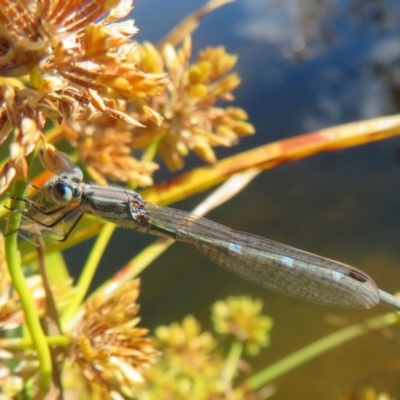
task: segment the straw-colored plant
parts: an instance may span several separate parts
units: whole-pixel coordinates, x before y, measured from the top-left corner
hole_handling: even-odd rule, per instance
[[[265,386],[276,377],[321,352],[372,329],[394,323],[395,317],[391,314],[365,322],[362,328],[355,326],[326,338],[251,376],[241,369],[242,354],[253,355],[269,344],[270,318],[261,315],[262,302],[243,297],[217,302],[211,310],[216,333],[204,332],[193,316],[186,317],[182,322],[160,327],[149,337],[147,329],[139,327],[139,280],[134,278],[172,243],[166,240],[159,240],[136,257],[116,275],[85,300],[94,272],[115,227],[93,218],[84,218],[66,242],[53,242],[31,237],[18,243],[17,236],[23,204],[18,199],[27,196],[27,181],[39,187],[53,174],[71,171],[77,163],[91,180],[106,185],[109,179],[123,183],[129,187],[150,187],[141,191],[146,200],[165,205],[216,185],[238,172],[246,172],[243,185],[261,170],[322,151],[356,145],[397,134],[400,118],[394,117],[343,126],[264,146],[217,162],[214,147],[235,145],[239,138],[255,132],[241,108],[216,106],[217,101],[232,102],[234,90],[241,80],[233,70],[237,59],[222,47],[205,49],[193,55],[190,36],[202,17],[230,0],[212,0],[180,23],[157,44],[135,42],[136,27],[131,19],[125,19],[132,10],[132,0],[17,1],[5,0],[0,3],[0,90],[1,150],[0,191],[12,212],[8,213],[4,236],[0,234],[0,327],[4,336],[0,341],[0,398],[65,398],[212,399],[266,398]],[[69,277],[61,251],[96,235],[96,242],[76,284]],[[181,175],[179,181],[166,187],[153,186],[153,172],[165,164],[171,170],[180,170],[191,151],[214,168],[199,168]],[[212,204],[224,201],[238,189],[236,185]],[[226,353],[223,343],[228,340],[230,347]],[[46,171],[38,170],[38,158]],[[163,162],[160,166],[155,160],[156,155]],[[14,200],[9,204],[7,190]]]

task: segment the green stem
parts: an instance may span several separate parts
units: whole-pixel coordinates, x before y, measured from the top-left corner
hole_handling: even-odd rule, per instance
[[[137,276],[153,262],[158,257],[170,247],[176,241],[166,238],[160,238],[143,250],[133,258],[120,270],[110,279],[94,291],[91,296],[97,296],[101,294],[110,293],[117,283],[121,285],[126,282]]]
[[[243,351],[243,344],[239,341],[235,341],[231,348],[225,364],[222,376],[223,382],[226,384],[231,383],[237,370],[239,360]]]
[[[39,364],[39,386],[41,391],[44,392],[48,389],[51,379],[52,368],[50,352],[45,335],[42,329],[30,288],[28,286],[20,264],[20,255],[17,243],[17,231],[20,225],[21,219],[21,214],[17,212],[11,212],[7,221],[6,232],[10,233],[5,238],[6,258],[11,279],[20,299],[21,305],[24,313],[26,324],[37,352]],[[23,197],[26,189],[26,184],[18,181],[13,183],[13,188],[12,192],[14,196]],[[19,209],[23,206],[20,201],[12,201],[11,208]]]
[[[161,143],[161,138],[158,139],[154,140],[153,140],[146,149],[141,159],[143,161],[151,162],[156,156],[159,147],[160,141]]]
[[[32,87],[38,90],[42,87],[43,83],[43,78],[40,72],[39,66],[36,64],[30,69],[29,74],[30,79],[30,83]]]
[[[92,249],[78,281],[76,288],[76,291],[68,307],[62,317],[62,326],[65,326],[74,316],[87,293],[100,260],[117,225],[106,223],[103,227]]]
[[[354,324],[339,331],[329,335],[291,354],[252,376],[241,384],[242,385],[252,390],[258,390],[282,375],[329,350],[367,333],[372,330],[376,330],[393,324],[399,321],[399,315],[395,313],[388,313],[386,314],[371,318],[361,323]]]
[[[0,338],[0,348],[3,349],[13,350],[17,349],[21,350],[22,349],[31,349],[34,345],[33,341],[29,338],[10,338],[4,339]],[[65,347],[69,346],[71,344],[71,340],[69,337],[61,335],[62,336],[48,336],[45,338],[48,346],[52,346]]]

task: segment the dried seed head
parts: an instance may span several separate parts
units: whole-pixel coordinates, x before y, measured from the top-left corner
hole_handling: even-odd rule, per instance
[[[46,120],[50,119],[57,123],[65,121],[80,121],[84,124],[104,114],[134,126],[144,126],[125,112],[127,102],[138,101],[145,104],[149,96],[159,92],[167,81],[163,73],[151,74],[138,67],[134,59],[135,47],[130,40],[138,31],[132,20],[118,21],[126,17],[132,8],[132,0],[79,0],[71,2],[56,0],[45,2],[36,0],[25,2],[14,0],[3,0],[0,9],[0,143],[4,142],[13,131],[14,135],[8,161],[0,173],[0,192],[4,191],[16,174],[27,176],[28,170],[25,159],[34,149],[40,138],[47,143],[42,133]],[[45,158],[45,164],[55,171],[67,164],[60,160]],[[8,77],[20,77],[29,73],[29,85],[21,78],[16,86],[17,79]]]
[[[98,384],[108,390],[117,391],[122,394],[132,396],[134,390],[143,380],[143,373],[154,361],[154,357],[158,352],[152,347],[153,339],[143,337],[148,333],[147,329],[136,327],[140,319],[136,316],[140,308],[136,303],[139,293],[140,280],[136,279],[117,289],[111,296],[105,298],[98,296],[86,302],[84,317],[76,324],[71,333],[73,340],[73,357],[81,369],[89,384]]]
[[[213,146],[231,146],[237,143],[239,137],[255,133],[252,125],[246,122],[247,114],[239,108],[224,108],[214,107],[215,102],[221,99],[226,100],[233,100],[232,92],[239,84],[240,80],[237,74],[229,72],[236,63],[237,57],[226,53],[224,47],[208,48],[200,52],[196,62],[190,65],[191,47],[191,42],[188,36],[180,49],[176,49],[171,45],[167,43],[160,52],[150,44],[146,43],[139,47],[137,52],[138,62],[153,71],[160,71],[164,63],[171,80],[166,91],[152,98],[150,102],[150,107],[164,117],[164,122],[160,127],[151,123],[148,114],[137,112],[133,116],[147,126],[145,130],[135,129],[135,137],[147,137],[149,141],[160,137],[159,153],[172,171],[182,168],[184,164],[184,157],[192,150],[204,160],[211,163],[216,161]]]

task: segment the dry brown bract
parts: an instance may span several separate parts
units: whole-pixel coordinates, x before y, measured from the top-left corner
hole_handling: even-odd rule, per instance
[[[231,71],[237,60],[236,56],[227,53],[223,47],[207,48],[199,53],[195,62],[191,63],[191,37],[186,37],[181,48],[175,49],[171,44],[165,44],[161,52],[148,42],[137,49],[138,61],[149,71],[160,73],[165,68],[169,75],[170,81],[167,86],[167,90],[149,100],[151,109],[156,111],[164,117],[164,123],[160,126],[151,123],[149,116],[144,113],[133,116],[146,125],[146,129],[135,128],[137,138],[143,136],[156,138],[160,140],[159,152],[171,170],[183,168],[184,158],[190,151],[194,152],[207,162],[216,162],[216,157],[212,147],[219,146],[231,146],[237,143],[240,136],[248,135],[254,133],[254,127],[247,121],[247,115],[245,111],[239,108],[230,107],[226,108],[216,107],[216,103],[221,100],[230,101],[234,99],[232,92],[240,83],[240,77]]]
[[[137,316],[139,308],[136,302],[139,292],[140,281],[136,279],[120,288],[108,298],[96,297],[86,303],[85,308],[85,314],[72,331],[73,347],[73,358],[81,368],[89,384],[99,385],[105,389],[107,393],[115,391],[131,396],[134,390],[143,380],[143,372],[154,362],[153,358],[157,352],[152,346],[153,340],[144,336],[149,331],[136,326],[140,320]]]
[[[105,114],[134,126],[142,125],[124,112],[126,102],[146,102],[147,97],[158,93],[166,83],[165,73],[148,74],[134,62],[135,46],[130,39],[138,32],[132,20],[117,22],[132,10],[132,0],[43,0],[3,0],[0,5],[0,145],[14,132],[8,160],[0,174],[0,190],[4,191],[16,174],[26,177],[28,169],[25,157],[31,153],[40,137],[45,141],[42,131],[47,118],[56,122],[67,121],[87,121]],[[19,78],[29,73],[29,88]]]
[[[126,181],[143,186],[152,185],[152,174],[159,167],[153,162],[139,161],[131,156],[132,151],[142,151],[155,143],[158,152],[171,170],[178,170],[184,166],[184,158],[192,150],[205,161],[211,163],[216,161],[213,146],[231,146],[237,143],[240,136],[248,135],[254,133],[254,127],[247,121],[247,115],[244,110],[234,107],[222,108],[215,105],[220,100],[230,101],[234,99],[231,92],[239,85],[240,80],[237,74],[231,72],[237,60],[236,56],[228,54],[223,47],[208,48],[200,52],[195,62],[191,63],[191,39],[187,36],[181,48],[177,49],[167,43],[161,52],[149,43],[138,45],[134,57],[137,63],[147,71],[158,75],[167,70],[170,79],[167,89],[150,98],[148,104],[141,102],[125,103],[125,111],[133,119],[142,123],[145,127],[132,126],[124,121],[104,115],[100,118],[89,123],[64,125],[65,132],[70,141],[77,147],[80,158],[95,181],[101,184],[106,184],[105,176],[120,181]]]

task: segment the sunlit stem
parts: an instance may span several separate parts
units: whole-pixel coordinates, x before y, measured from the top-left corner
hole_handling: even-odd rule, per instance
[[[89,288],[101,258],[116,227],[115,225],[109,223],[104,225],[91,251],[87,261],[80,276],[76,287],[76,291],[68,307],[62,317],[62,327],[69,323],[75,316],[80,305],[87,294]]]
[[[223,382],[226,387],[230,387],[233,379],[237,370],[238,364],[243,351],[243,345],[240,341],[236,340],[233,344],[231,348],[228,356],[223,370],[222,377]]]
[[[30,350],[34,349],[34,344],[31,338],[8,338],[4,339],[0,338],[0,348],[4,350]],[[71,339],[66,336],[47,336],[45,339],[48,346],[54,346],[65,347],[71,345]]]
[[[43,79],[38,65],[35,65],[30,69],[29,74],[30,82],[31,86],[39,90],[40,90],[43,84]]]
[[[251,390],[258,390],[289,371],[322,354],[340,345],[374,330],[377,330],[399,322],[399,318],[397,313],[388,313],[367,320],[362,323],[357,323],[325,337],[295,352],[257,373],[242,383],[243,386]]]
[[[9,272],[13,285],[19,296],[22,308],[24,313],[26,325],[33,341],[37,353],[39,364],[39,385],[41,392],[46,392],[51,381],[51,374],[52,368],[50,352],[45,336],[40,323],[32,294],[27,283],[20,264],[20,255],[17,244],[17,233],[21,220],[21,214],[17,212],[11,212],[7,220],[6,233],[12,233],[5,237],[6,256]],[[14,181],[12,194],[17,197],[23,197],[26,189],[26,184],[18,181]],[[14,200],[11,206],[14,210],[22,207],[22,202]]]
[[[153,140],[146,149],[141,159],[142,161],[147,162],[153,161],[157,153],[161,139],[155,139],[157,140]]]
[[[91,296],[98,296],[102,293],[108,295],[119,286],[137,276],[172,245],[176,241],[166,238],[162,238],[157,240],[143,250],[133,258],[112,278],[99,287]]]

